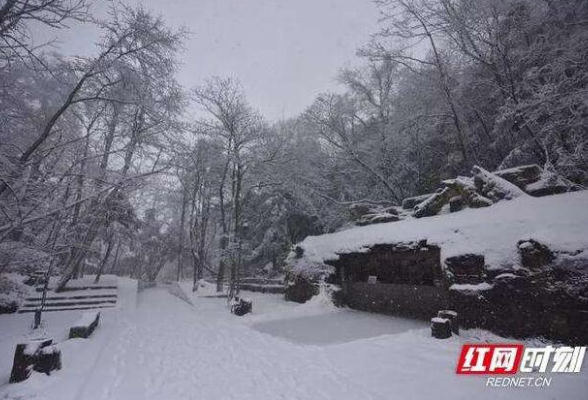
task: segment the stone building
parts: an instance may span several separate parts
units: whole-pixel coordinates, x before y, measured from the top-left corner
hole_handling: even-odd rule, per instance
[[[440,247],[422,242],[415,243],[387,244],[374,245],[368,252],[349,253],[343,254],[336,260],[326,262],[335,268],[335,282],[341,286],[339,301],[356,309],[368,311],[402,315],[425,319],[435,315],[439,309],[448,305],[449,296],[440,261]]]

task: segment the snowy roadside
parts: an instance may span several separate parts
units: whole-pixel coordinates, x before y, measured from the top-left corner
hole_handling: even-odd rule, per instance
[[[77,393],[81,385],[94,368],[99,356],[110,341],[113,334],[118,330],[128,314],[135,312],[137,305],[137,281],[126,278],[117,278],[118,296],[116,308],[100,310],[101,314],[100,323],[91,339],[68,339],[69,329],[83,314],[84,310],[75,310],[59,312],[48,312],[43,315],[43,324],[40,330],[32,331],[33,314],[14,314],[0,315],[0,384],[0,398],[24,398],[42,393],[49,398],[63,400],[76,399]],[[17,384],[8,384],[14,351],[17,343],[30,339],[44,337],[52,338],[62,353],[62,361],[65,368],[49,376],[33,372],[31,376],[27,381]]]
[[[283,319],[289,319],[304,316],[321,315],[340,312],[344,310],[333,305],[330,295],[322,292],[315,296],[309,301],[303,304],[284,301],[284,294],[273,294],[245,291],[241,291],[240,297],[252,300],[253,306],[253,312],[242,317],[237,320],[249,325],[262,322]],[[216,292],[216,285],[201,280],[198,291],[192,292],[192,282],[182,281],[179,284],[185,294],[194,304],[203,299],[217,298],[221,301],[226,301],[225,292]]]
[[[243,292],[241,296],[250,298],[253,302],[253,313],[240,317],[222,315],[223,319],[229,318],[232,324],[244,325],[254,331],[261,333],[263,338],[269,342],[277,340],[292,351],[308,350],[313,358],[326,364],[351,383],[365,390],[366,398],[389,399],[472,399],[474,395],[478,399],[584,399],[584,395],[588,390],[588,366],[579,374],[550,374],[553,379],[553,386],[548,388],[493,388],[485,386],[485,377],[455,375],[455,370],[461,346],[467,343],[522,343],[528,346],[543,346],[550,343],[538,339],[516,340],[499,336],[490,332],[478,329],[462,330],[460,335],[447,340],[438,340],[431,338],[429,324],[421,321],[362,312],[344,308],[336,308],[324,293],[303,304],[283,301],[283,295],[277,295]],[[205,298],[215,293],[214,285],[208,285],[196,295],[191,292],[191,284],[182,283],[182,287],[193,299],[197,307],[204,301],[224,305],[225,299]],[[316,393],[310,392],[307,398],[316,397]],[[297,368],[302,372],[304,365]]]
[[[455,375],[455,367],[462,344],[468,342],[513,342],[484,331],[474,330],[462,332],[461,336],[445,340],[431,339],[428,323],[331,307],[319,297],[306,304],[285,303],[280,295],[241,293],[253,300],[253,314],[243,317],[230,315],[224,298],[205,297],[203,292],[191,295],[194,307],[167,292],[166,288],[153,288],[141,292],[136,310],[112,310],[105,314],[103,323],[89,340],[68,341],[63,345],[64,369],[50,377],[36,375],[26,383],[0,386],[0,399],[93,400],[174,400],[196,399],[211,400],[256,399],[345,400],[434,399],[519,399],[523,400],[550,399],[583,400],[588,389],[588,373],[555,375],[551,388],[498,389],[485,387],[484,378]],[[528,340],[527,345],[538,344]]]

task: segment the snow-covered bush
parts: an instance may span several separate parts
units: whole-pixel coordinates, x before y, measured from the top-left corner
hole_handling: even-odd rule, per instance
[[[14,273],[6,273],[1,275],[0,276],[0,314],[7,313],[12,313],[16,311],[28,293],[28,288],[23,284],[24,276]]]

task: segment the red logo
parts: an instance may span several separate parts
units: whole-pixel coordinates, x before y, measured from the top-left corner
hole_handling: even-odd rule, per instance
[[[456,372],[459,374],[513,374],[517,373],[524,349],[523,344],[464,344],[460,355]]]

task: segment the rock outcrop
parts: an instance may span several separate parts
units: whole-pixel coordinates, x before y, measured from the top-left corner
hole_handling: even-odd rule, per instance
[[[555,258],[554,254],[547,246],[532,239],[528,240],[518,242],[518,249],[521,259],[521,264],[526,268],[532,271],[537,271],[551,263]]]
[[[582,345],[588,344],[588,259],[570,258],[575,261],[570,265],[570,259],[566,254],[558,256],[546,246],[534,240],[526,240],[518,243],[521,264],[523,268],[500,274],[492,278],[487,277],[486,282],[476,285],[453,285],[450,291],[451,307],[459,313],[461,322],[465,328],[477,327],[490,330],[499,334],[517,337],[542,337],[571,344]]]
[[[355,203],[349,207],[349,214],[352,222],[358,226],[364,226],[374,224],[391,222],[395,222],[401,219],[395,206],[385,206],[366,203]]]
[[[319,288],[318,283],[314,282],[309,279],[299,275],[289,275],[286,281],[285,296],[285,300],[300,303],[304,303],[319,293]]]
[[[433,195],[433,193],[427,193],[429,194],[425,194],[404,199],[402,203],[402,208],[406,210],[411,210],[418,204],[424,201]]]
[[[402,204],[402,209],[412,209],[412,214],[415,218],[419,218],[437,215],[448,205],[449,212],[456,212],[466,208],[478,208],[490,206],[499,201],[508,200],[527,195],[538,197],[585,189],[573,183],[549,169],[544,169],[534,164],[509,169],[490,172],[478,166],[472,167],[472,177],[459,176],[453,179],[444,180],[441,187],[435,193],[412,197],[405,199]]]
[[[494,174],[512,183],[530,195],[537,197],[564,193],[572,191],[583,190],[582,186],[575,184],[564,177],[556,173],[549,165],[544,169],[535,164],[531,164],[502,170],[495,171]]]

